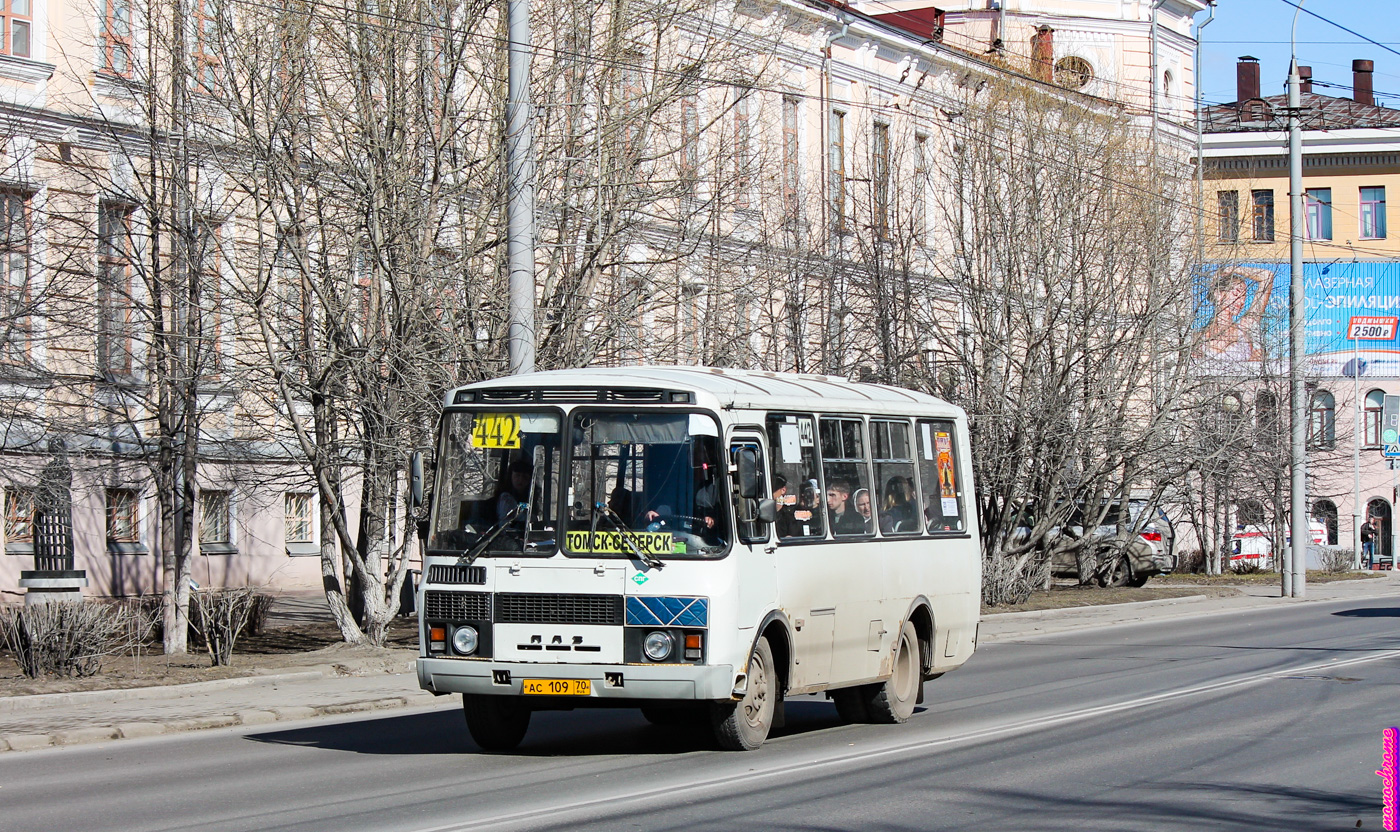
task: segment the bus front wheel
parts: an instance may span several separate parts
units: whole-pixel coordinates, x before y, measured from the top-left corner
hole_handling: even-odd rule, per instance
[[[530,708],[518,697],[508,696],[463,694],[463,710],[469,732],[474,742],[485,751],[510,751],[519,745],[528,729],[531,713]]]
[[[779,684],[770,647],[765,637],[759,637],[748,665],[746,688],[743,698],[737,702],[725,702],[712,705],[711,720],[717,742],[724,750],[747,751],[758,749],[766,738],[772,725]]]

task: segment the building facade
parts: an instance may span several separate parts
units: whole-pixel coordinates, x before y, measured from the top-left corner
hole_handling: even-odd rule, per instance
[[[412,559],[413,540],[400,471],[409,450],[428,447],[438,394],[452,384],[504,373],[506,270],[500,225],[499,44],[476,33],[485,8],[431,2],[393,19],[348,7],[272,16],[211,0],[185,7],[131,0],[50,0],[7,22],[0,57],[4,289],[0,364],[1,480],[5,517],[0,592],[18,593],[18,573],[31,565],[40,515],[68,512],[73,560],[96,596],[158,592],[179,578],[167,568],[174,548],[192,553],[191,577],[202,586],[320,587],[325,577]],[[614,22],[594,4],[536,3],[537,335],[541,365],[694,363],[842,374],[933,388],[941,377],[930,325],[959,319],[942,264],[959,249],[947,223],[946,172],[972,138],[959,118],[985,87],[1027,85],[1087,111],[1122,114],[1180,139],[1178,95],[1189,97],[1189,19],[1201,2],[1170,0],[1150,16],[1135,4],[1045,3],[996,14],[1001,53],[976,48],[987,10],[951,12],[942,42],[920,22],[828,3],[665,4]],[[1024,43],[1038,64],[1006,59]]]
[[[1388,224],[1387,197],[1400,189],[1400,112],[1379,106],[1372,92],[1373,61],[1355,60],[1352,78],[1333,84],[1352,88],[1350,98],[1315,92],[1310,67],[1300,67],[1303,84],[1304,277],[1307,309],[1306,333],[1310,403],[1309,450],[1309,500],[1314,519],[1321,521],[1329,545],[1361,550],[1361,526],[1369,516],[1378,530],[1377,560],[1394,563],[1396,478],[1383,456],[1382,407],[1385,395],[1400,393],[1400,344],[1393,325],[1400,310],[1400,240]],[[1255,379],[1252,397],[1267,396],[1265,411],[1274,412],[1280,399],[1276,382],[1285,356],[1291,220],[1286,125],[1286,95],[1261,96],[1259,61],[1245,56],[1237,64],[1238,100],[1204,110],[1206,252],[1215,269],[1202,297],[1209,309],[1205,355],[1222,375]],[[1241,401],[1247,413],[1258,415],[1255,401]],[[1264,524],[1258,516],[1245,525]]]

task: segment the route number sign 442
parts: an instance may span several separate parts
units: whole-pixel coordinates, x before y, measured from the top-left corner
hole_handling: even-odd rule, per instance
[[[1400,317],[1374,316],[1352,316],[1349,322],[1347,340],[1366,340],[1389,341],[1395,338],[1397,327]]]

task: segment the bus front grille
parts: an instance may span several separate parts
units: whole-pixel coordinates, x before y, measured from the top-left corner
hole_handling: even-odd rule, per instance
[[[543,593],[502,593],[497,596],[496,621],[503,623],[591,625],[621,625],[623,621],[623,601],[622,596],[587,594]]]
[[[429,566],[428,578],[427,582],[433,584],[467,584],[482,585],[486,583],[487,572],[485,566],[449,565],[438,564]]]
[[[491,621],[491,598],[490,593],[472,592],[425,591],[423,617],[428,620],[473,621]]]

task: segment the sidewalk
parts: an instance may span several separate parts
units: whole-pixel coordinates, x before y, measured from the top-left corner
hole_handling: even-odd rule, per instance
[[[273,674],[170,686],[7,697],[0,697],[0,752],[97,742],[211,728],[261,724],[359,712],[456,703],[456,697],[436,697],[418,688],[411,651],[395,650],[388,661],[382,655],[290,670]],[[980,634],[981,644],[1131,622],[1166,620],[1301,603],[1400,596],[1400,574],[1381,579],[1309,585],[1307,600],[1280,600],[1278,587],[1246,587],[1244,595],[1229,597],[1192,596],[1165,600],[983,616]],[[289,608],[288,617],[316,615],[314,600]]]

